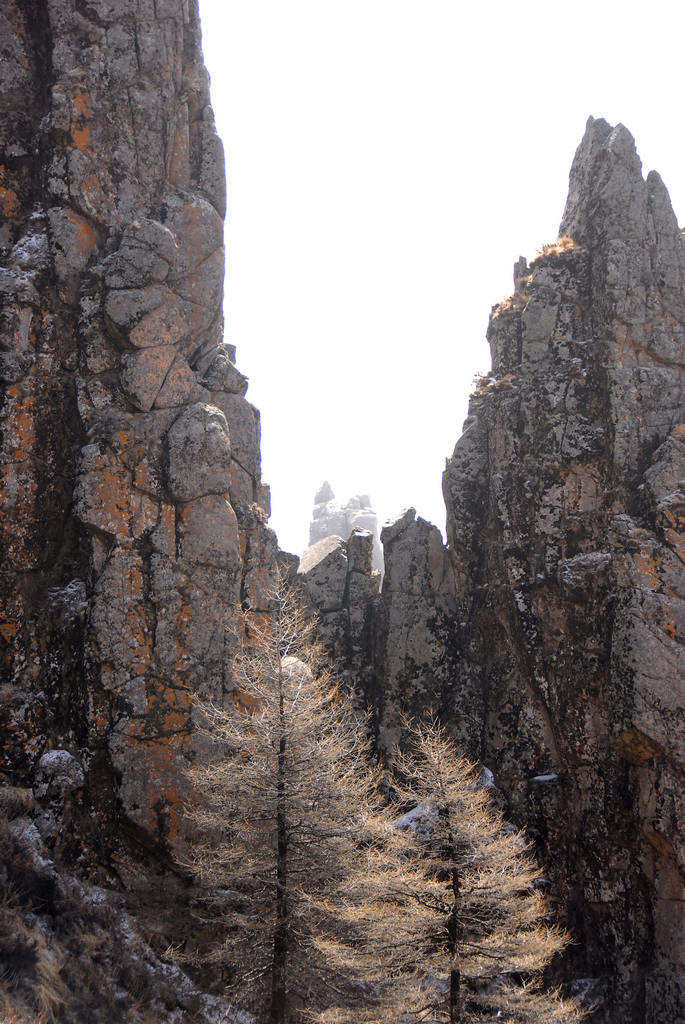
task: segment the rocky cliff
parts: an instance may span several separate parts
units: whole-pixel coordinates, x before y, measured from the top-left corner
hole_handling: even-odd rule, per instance
[[[3,334],[2,481],[4,562],[1,609],[6,679],[13,687],[4,711],[5,751],[28,770],[47,744],[61,742],[90,752],[93,804],[109,814],[115,795],[128,822],[162,847],[174,838],[178,800],[177,763],[188,740],[192,691],[216,693],[222,686],[235,607],[242,601],[257,607],[276,547],[264,526],[268,497],[260,482],[259,415],[244,397],[247,385],[222,337],[224,176],[222,146],[214,130],[196,4],[129,2],[78,5],[52,0],[41,4],[5,3],[2,130],[3,156]]]
[[[3,647],[0,719],[3,782],[34,789],[41,840],[63,865],[87,865],[95,878],[104,867],[127,888],[147,864],[157,871],[178,852],[184,764],[193,752],[191,695],[221,693],[239,629],[236,608],[259,608],[276,559],[275,540],[266,527],[268,495],[260,480],[259,415],[244,397],[247,385],[222,337],[224,166],[209,99],[209,85],[201,54],[197,0],[31,0],[3,0],[0,11],[2,97],[0,101],[0,259],[2,404],[0,462],[2,573],[0,577],[0,643]]]
[[[331,486],[326,480],[315,496],[309,535],[310,544],[314,544],[325,537],[338,536],[345,541],[354,530],[363,530],[372,534],[373,550],[373,567],[382,573],[383,567],[383,557],[378,535],[378,518],[371,505],[371,498],[365,494],[356,494],[343,503],[336,500]]]
[[[138,1020],[146,1010],[166,1021],[224,1012],[153,955],[172,941],[188,897],[178,870],[185,763],[194,756],[192,694],[222,694],[232,651],[240,641],[240,606],[260,610],[278,557],[259,465],[259,415],[245,398],[247,384],[222,336],[224,178],[221,145],[214,131],[195,0],[1,0],[0,203],[2,573],[0,579],[1,888],[19,890],[21,914],[3,902],[0,957],[38,984],[64,955],[63,975],[84,1000],[69,1020]],[[644,178],[628,131],[591,120],[574,162],[560,239],[530,264],[517,262],[513,297],[493,310],[489,331],[494,366],[473,397],[467,426],[444,473],[449,543],[410,510],[383,531],[386,576],[380,595],[371,532],[317,539],[299,565],[300,578],[323,617],[322,633],[333,657],[375,705],[379,742],[387,748],[398,735],[399,711],[436,707],[471,755],[482,759],[511,815],[528,824],[547,869],[549,901],[561,909],[577,939],[561,975],[600,1002],[599,1021],[665,1024],[683,1015],[676,963],[681,930],[682,812],[683,546],[685,451],[682,380],[685,327],[683,240],[659,177]],[[27,1020],[52,1011],[26,996]],[[130,1003],[133,990],[148,992],[136,1010]]]
[[[393,732],[398,706],[417,711],[430,699],[470,753],[490,768],[513,816],[528,825],[546,865],[550,900],[561,908],[578,942],[564,966],[578,989],[600,1002],[601,1021],[657,1024],[684,1019],[679,961],[682,944],[682,757],[683,753],[685,432],[683,392],[685,353],[685,246],[662,181],[654,171],[644,181],[634,143],[626,128],[591,119],[571,169],[569,195],[557,243],[548,246],[530,265],[518,260],[513,296],[493,310],[488,331],[493,369],[474,394],[465,428],[443,475],[449,546],[443,553],[436,531],[409,514],[383,532],[387,572],[376,620],[375,685],[382,732]]]

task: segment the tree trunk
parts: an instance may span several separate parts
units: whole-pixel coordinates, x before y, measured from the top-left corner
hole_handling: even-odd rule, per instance
[[[287,873],[288,839],[286,809],[286,743],[283,688],[284,682],[281,664],[279,659],[279,749],[277,769],[277,867],[276,890],[276,921],[274,933],[270,1024],[285,1024],[287,1003],[287,960],[289,940]]]
[[[454,967],[450,973],[450,1024],[458,1024],[461,1020],[461,983],[460,972],[458,968]]]
[[[450,974],[449,1012],[450,1024],[460,1024],[462,1019],[461,1004],[461,976],[458,957],[459,945],[462,930],[459,915],[460,876],[457,866],[457,855],[456,846],[452,832],[448,828],[447,845],[445,851],[446,857],[451,863],[450,879],[452,892],[452,905],[450,914],[447,921],[447,928],[449,940],[449,947],[452,963]],[[441,815],[448,819],[448,812],[446,808],[439,811]]]

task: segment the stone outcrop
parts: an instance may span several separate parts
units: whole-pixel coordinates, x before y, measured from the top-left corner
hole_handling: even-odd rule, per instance
[[[125,988],[148,983],[155,1014],[180,1023],[187,1013],[225,1019],[224,1008],[154,956],[184,931],[188,895],[178,874],[185,763],[194,756],[193,695],[221,697],[231,688],[229,661],[241,638],[240,607],[263,612],[279,553],[267,525],[269,495],[260,478],[259,415],[245,397],[247,384],[222,336],[224,170],[202,61],[196,0],[4,0],[0,5],[0,326],[1,426],[0,723],[0,884],[20,890],[20,913],[5,905],[5,933],[47,964],[66,910],[92,933],[61,936],[74,961],[74,985],[85,986],[91,946],[109,966],[101,1001],[85,1010],[93,1021],[136,1017]],[[685,436],[682,375],[685,358],[685,262],[683,240],[662,181],[652,172],[645,182],[629,132],[592,119],[575,158],[559,241],[515,268],[513,294],[491,316],[492,373],[480,383],[444,479],[449,543],[410,510],[384,529],[385,577],[381,592],[375,521],[365,495],[339,507],[329,487],[318,494],[310,545],[297,574],[320,618],[322,638],[342,672],[374,704],[379,744],[388,750],[400,732],[399,712],[436,708],[469,754],[482,760],[510,814],[528,827],[546,867],[549,901],[561,910],[577,940],[559,974],[599,1001],[598,1022],[664,1024],[684,1015],[677,966],[682,920]],[[35,915],[27,879],[41,891],[42,918]],[[142,920],[150,944],[131,937]]]
[[[577,939],[556,974],[597,1011],[593,1018],[606,1024],[660,1024],[683,1016],[682,977],[679,966],[683,898],[682,787],[684,642],[683,541],[685,486],[685,420],[682,377],[685,360],[685,247],[665,189],[655,172],[644,181],[633,141],[626,129],[591,119],[571,170],[569,197],[557,240],[530,262],[516,262],[513,296],[493,310],[488,333],[494,365],[473,394],[466,426],[443,475],[449,545],[410,509],[382,531],[386,572],[379,596],[365,587],[358,601],[349,585],[348,545],[341,538],[316,540],[303,557],[299,573],[322,616],[321,634],[331,653],[374,708],[378,742],[387,751],[401,735],[400,711],[418,715],[434,707],[468,754],[482,762],[507,813],[526,826],[546,869],[547,896]],[[353,658],[348,634],[351,619],[362,624]],[[322,509],[334,498],[326,491],[316,496]]]
[[[276,560],[276,541],[266,526],[269,492],[260,482],[259,413],[245,398],[247,380],[235,366],[235,352],[222,341],[224,174],[222,145],[216,133],[202,57],[197,0],[125,0],[74,4],[70,0],[4,1],[0,11],[3,87],[0,102],[0,259],[2,408],[0,634],[3,679],[1,717],[3,779],[22,785],[40,784],[42,765],[53,747],[79,759],[84,774],[73,825],[83,841],[99,847],[101,863],[133,849],[164,862],[177,849],[185,764],[193,749],[193,694],[219,697],[230,686],[229,663],[240,633],[238,608],[262,609]]]
[[[296,578],[313,610],[319,616],[318,635],[338,675],[359,690],[369,702],[373,700],[375,675],[373,656],[376,614],[381,577],[380,572],[373,567],[374,534],[362,529],[354,529],[345,542],[338,536],[327,536],[310,545],[296,566]]]
[[[653,171],[644,182],[633,140],[625,128],[591,118],[571,170],[569,197],[557,241],[530,263],[517,261],[513,296],[493,310],[488,332],[493,368],[474,394],[465,428],[445,471],[449,568],[427,526],[402,520],[384,535],[386,572],[381,605],[387,610],[376,643],[387,652],[376,671],[381,728],[391,731],[398,707],[433,701],[469,753],[491,769],[511,815],[528,826],[546,866],[550,900],[559,906],[577,940],[564,965],[565,978],[600,1005],[596,1019],[617,1024],[682,1020],[682,975],[678,974],[682,926],[682,780],[685,613],[683,586],[685,287],[685,247],[663,183]]]
[[[370,496],[363,494],[357,494],[344,503],[337,502],[331,485],[326,480],[315,496],[310,531],[310,544],[315,544],[324,538],[336,536],[343,540],[347,539],[354,530],[369,531],[373,540],[373,568],[383,572],[383,557],[378,535],[378,521],[376,513],[372,508]]]
[[[451,720],[450,694],[456,669],[450,639],[453,633],[456,608],[452,567],[439,530],[409,509],[395,520],[385,524],[381,533],[386,567],[381,596],[375,616],[373,660],[373,689],[369,694],[377,711],[379,746],[388,753],[401,736],[399,711],[419,717],[431,708],[447,721]]]

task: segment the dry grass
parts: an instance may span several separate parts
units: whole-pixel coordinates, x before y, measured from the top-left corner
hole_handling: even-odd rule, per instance
[[[125,938],[108,902],[90,900],[88,891],[75,880],[59,877],[31,828],[30,820],[16,815],[29,804],[24,791],[15,790],[0,807],[0,861],[5,869],[0,878],[0,1024],[71,1024],[87,1020],[91,1024],[108,1024],[125,1019],[133,1024],[164,1020],[164,1010],[156,1005],[155,977],[149,966],[151,958],[143,943]]]
[[[516,278],[514,291],[494,306],[492,312],[493,318],[511,311],[518,311],[531,299],[530,286],[533,280],[534,273],[530,272]],[[535,258],[531,263],[531,267],[538,260],[544,257],[558,255],[571,251],[576,248],[576,244],[570,236],[562,235],[553,243],[547,244],[537,251]]]
[[[49,932],[26,916],[34,908],[24,875],[22,890],[17,890],[11,885],[5,886],[0,905],[0,1023],[30,1021],[34,1024],[57,1024],[62,1018],[61,1014],[70,999],[70,993],[64,974],[67,957],[65,952]],[[0,842],[4,850],[11,844]]]
[[[31,789],[12,786],[5,786],[0,789],[0,814],[4,814],[10,820],[20,815],[25,814],[34,808],[35,802]]]
[[[508,296],[502,299],[499,303],[495,304],[492,310],[492,318],[495,319],[500,315],[513,310],[517,311],[522,309],[530,298],[530,292],[524,289],[531,283],[533,275],[530,274],[518,279],[514,291]]]
[[[34,1014],[11,1008],[5,1008],[2,993],[0,990],[0,1024],[36,1024],[36,1019]]]
[[[478,398],[482,397],[487,393],[500,390],[511,383],[515,378],[513,373],[509,373],[501,377],[497,378],[487,373],[475,375],[473,379],[473,389],[472,396]]]
[[[63,976],[66,960],[65,952],[45,942],[39,950],[38,961],[36,967],[36,977],[35,992],[39,1013],[47,1023],[58,1022],[61,1012],[70,1000],[70,993]]]
[[[472,384],[474,396],[479,397],[485,394],[492,386],[495,381],[489,372],[485,372],[476,374],[473,379]]]
[[[570,236],[563,235],[558,238],[556,242],[545,245],[538,252],[536,258],[543,256],[562,254],[575,248],[576,244]]]

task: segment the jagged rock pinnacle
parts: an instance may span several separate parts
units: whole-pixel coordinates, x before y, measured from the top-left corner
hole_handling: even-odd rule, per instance
[[[317,492],[314,499],[315,504],[325,503],[334,499],[334,492],[329,482],[325,480]]]
[[[379,541],[377,516],[371,505],[371,500],[368,494],[357,494],[344,503],[335,500],[334,492],[329,482],[325,481],[315,495],[315,501],[310,528],[310,545],[326,537],[336,536],[345,541],[354,529],[368,530],[373,537],[374,567],[382,572],[383,562]]]
[[[590,117],[582,140],[576,152],[570,172],[568,197],[559,230],[560,236],[569,236],[581,246],[603,238],[641,239],[655,241],[678,234],[678,225],[666,190],[658,174],[652,171],[645,182],[642,175],[642,166],[632,135],[621,123],[613,127],[604,120]]]

